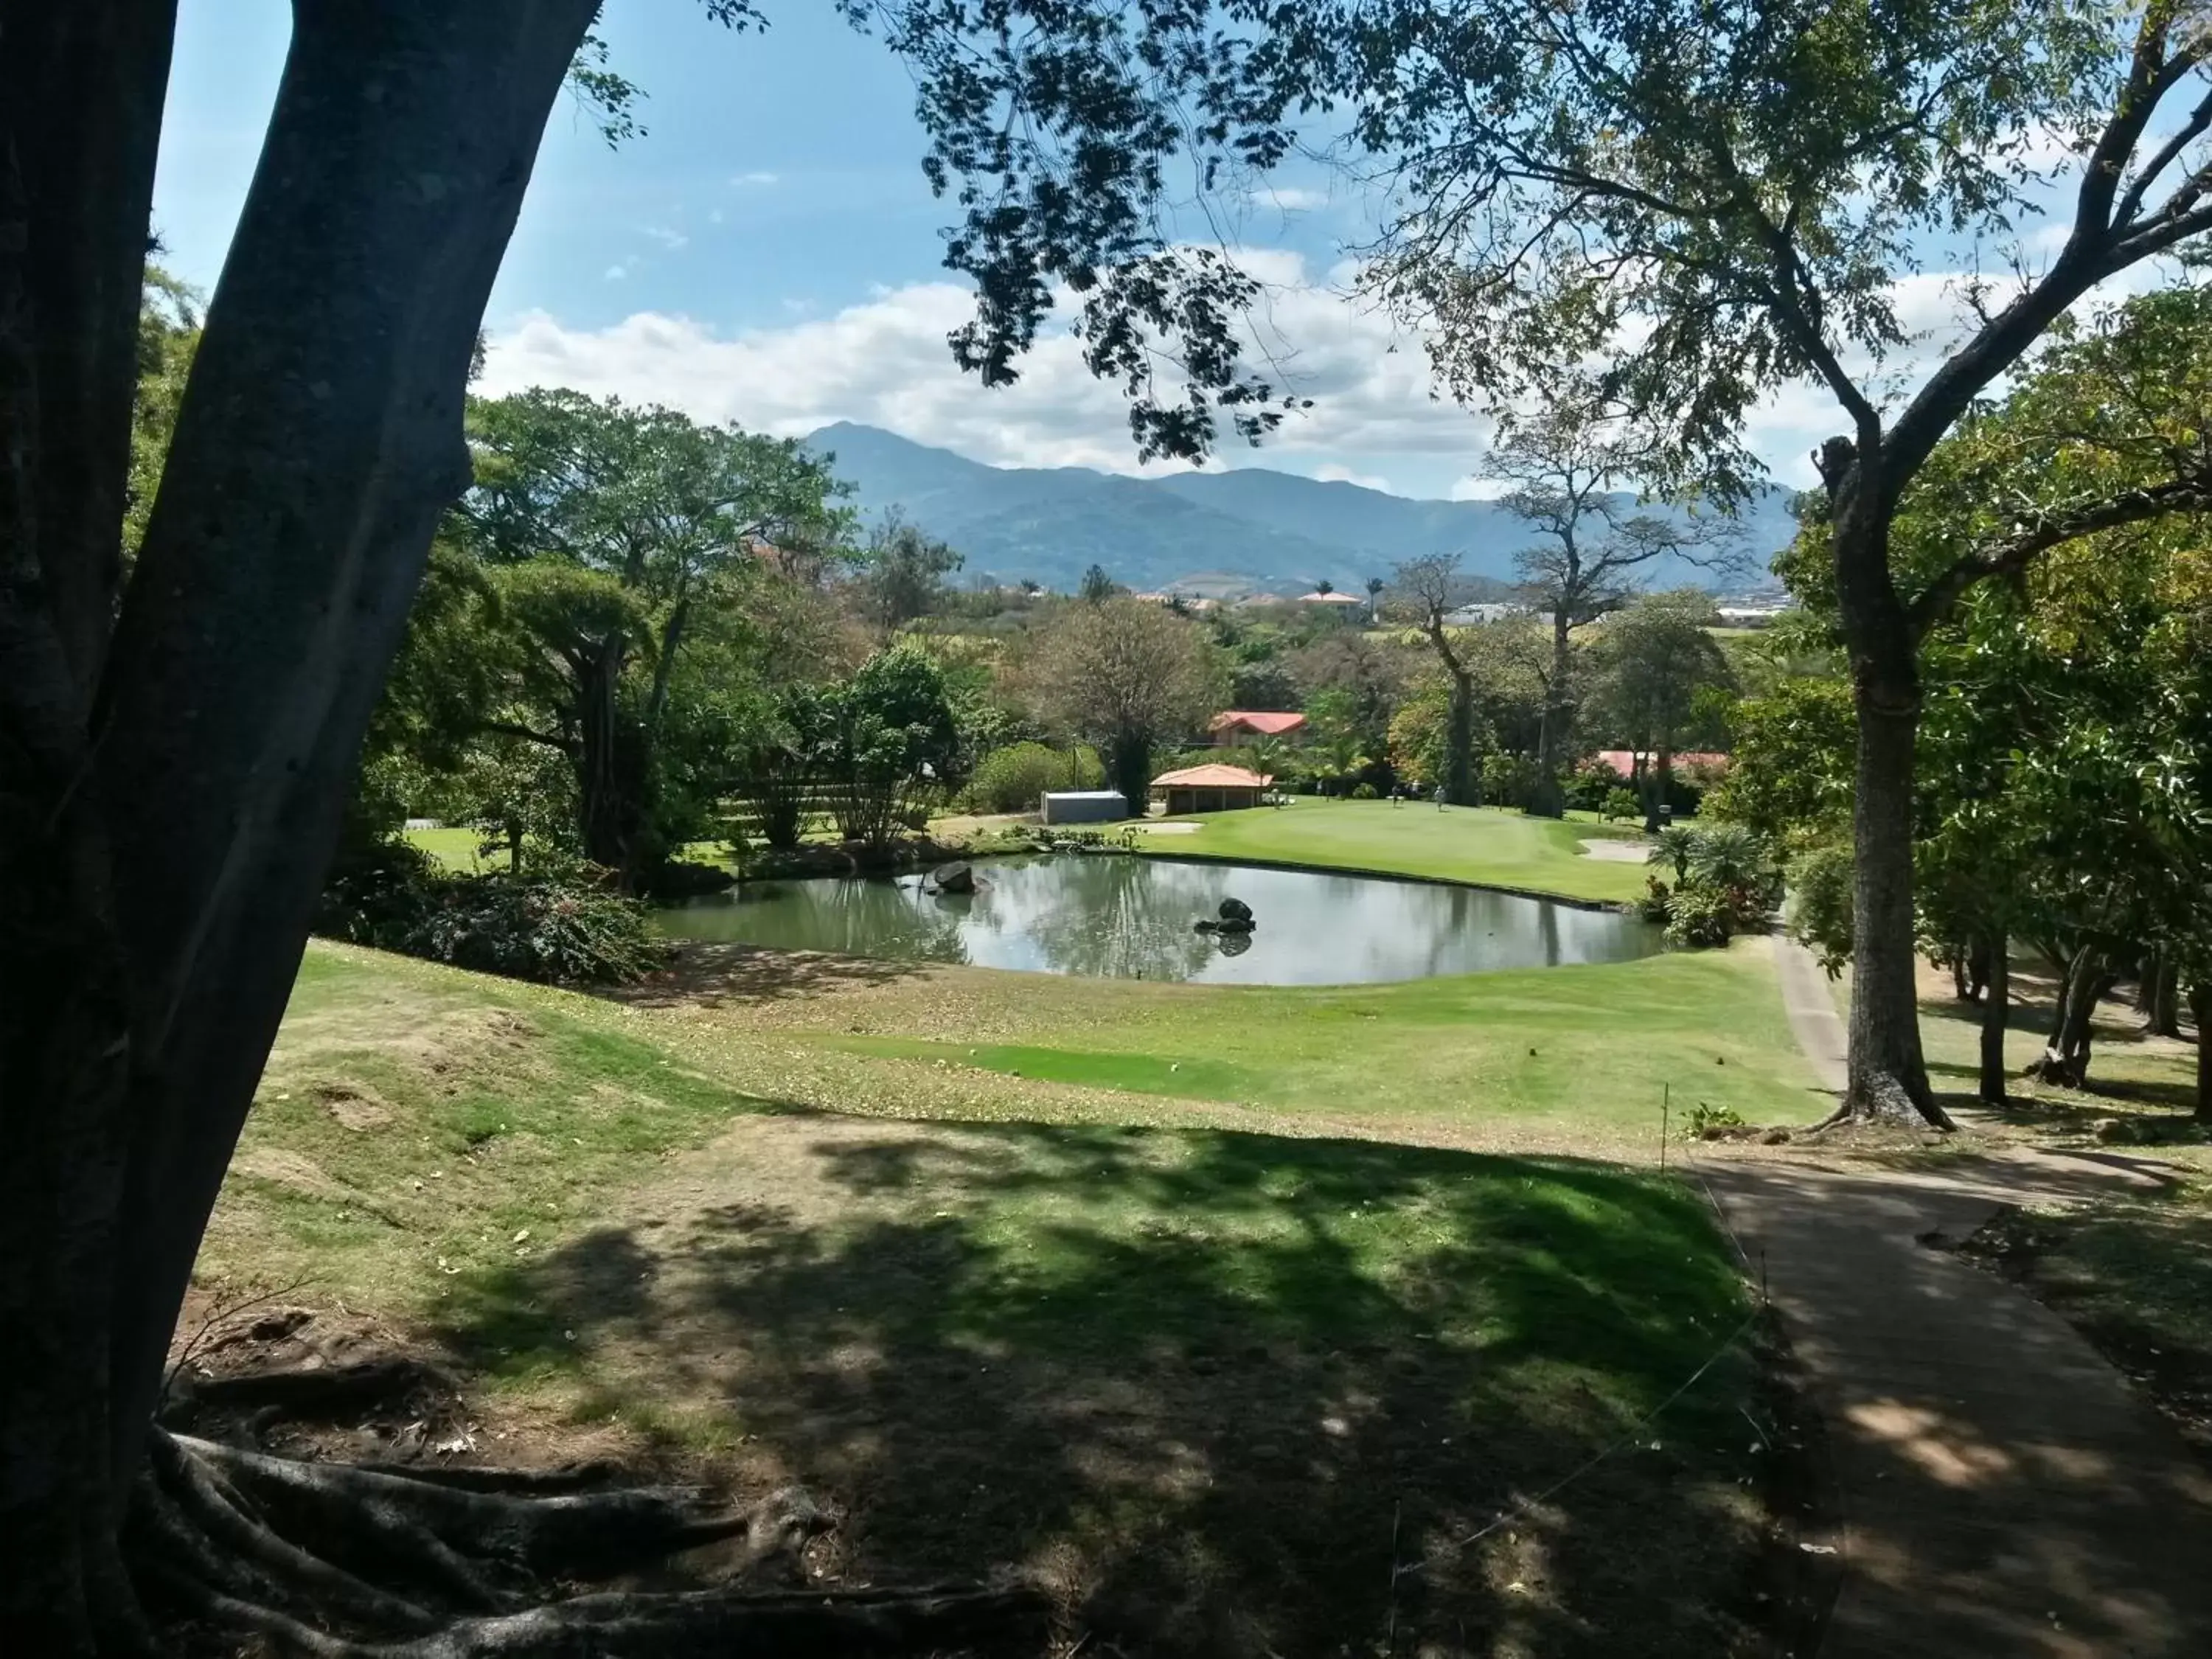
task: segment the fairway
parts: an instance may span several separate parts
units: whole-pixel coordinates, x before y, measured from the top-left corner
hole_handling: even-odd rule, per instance
[[[1393,1555],[1437,1563],[1396,1604],[1401,1636],[1549,1654],[1600,1652],[1578,1633],[1638,1627],[1640,1653],[1704,1659],[1745,1639],[1759,1518],[1745,1287],[1694,1190],[1647,1171],[1331,1136],[1334,1115],[1359,1107],[1416,1140],[1491,1117],[1542,1140],[1579,1115],[1601,1132],[1638,1067],[1704,1065],[1745,1092],[1782,1086],[1778,1036],[1755,1019],[1711,1054],[1664,1037],[1665,1020],[1773,994],[1759,958],[1721,954],[1298,997],[801,960],[673,1006],[625,1006],[321,943],[313,946],[198,1267],[201,1296],[220,1301],[296,1285],[453,1370],[486,1437],[591,1447],[754,1492],[799,1480],[852,1505],[826,1571],[876,1581],[1018,1570],[1083,1625],[1163,1650],[1209,1651],[1225,1617],[1262,1653],[1336,1653],[1372,1635]],[[1716,1362],[1649,1438],[1504,1529],[1469,1542],[1493,1516],[1611,1444],[1709,1359]],[[854,1027],[879,1021],[1005,1039],[975,1060],[888,1051]]]
[[[1647,872],[1638,864],[1594,860],[1583,851],[1582,842],[1634,835],[1626,827],[1532,817],[1504,808],[1439,808],[1427,802],[1349,801],[1293,796],[1285,806],[1211,814],[1180,820],[1201,826],[1193,834],[1157,837],[1145,849],[1159,855],[1285,863],[1462,882],[1601,902],[1626,902],[1645,892]]]

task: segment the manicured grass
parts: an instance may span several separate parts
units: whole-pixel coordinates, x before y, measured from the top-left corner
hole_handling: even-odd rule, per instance
[[[463,873],[474,873],[489,866],[478,852],[484,839],[479,831],[470,828],[448,826],[433,829],[410,829],[404,833],[405,839],[451,870]]]
[[[1331,1103],[1297,1074],[1334,1052],[1336,1092],[1438,1054],[1461,1057],[1455,1100],[1379,1093],[1367,1104],[1413,1128],[1480,1116],[1507,1043],[1585,1045],[1580,1072],[1510,1086],[1600,1112],[1610,1074],[1598,1050],[1658,1038],[1619,1024],[1623,1002],[1682,1014],[1770,984],[1748,954],[1297,995],[825,963],[805,986],[752,983],[741,1005],[622,1006],[322,944],[313,945],[200,1267],[214,1295],[276,1286],[438,1346],[459,1370],[484,1434],[656,1455],[744,1492],[800,1480],[849,1510],[826,1565],[858,1583],[1027,1571],[1106,1650],[1302,1655],[1370,1650],[1395,1620],[1401,1650],[1579,1654],[1711,1655],[1747,1651],[1745,1579],[1758,1545],[1744,1286],[1696,1194],[1651,1173],[1426,1147],[1184,1127],[1233,1092],[1269,1096],[1285,1125]],[[811,1015],[848,1026],[894,1013],[908,1029],[997,1028],[1025,1064],[1002,1073],[848,1048],[862,1031],[809,1030]],[[975,1116],[1096,1118],[1151,1105],[1157,1124],[941,1121],[973,1101]],[[1620,1442],[1617,1452],[1477,1543],[1470,1534]],[[1050,1083],[1042,1074],[1118,1053],[1105,1075]],[[1641,1419],[1716,1353],[1717,1364],[1655,1423]],[[1224,1040],[1218,1069],[1159,1056]],[[1678,967],[1670,991],[1628,992],[1637,972]],[[1041,1040],[1087,997],[1097,1018]],[[1599,975],[1546,998],[1531,981]],[[806,1103],[862,1107],[873,1117],[794,1110]]]
[[[853,1052],[906,1058],[958,1072],[990,1071],[1023,1080],[1239,1104],[1292,1126],[1353,1126],[1378,1136],[1449,1136],[1465,1145],[1571,1146],[1651,1156],[1663,1090],[1679,1112],[1704,1101],[1759,1122],[1810,1121],[1824,1109],[1787,1027],[1764,940],[1746,940],[1729,951],[1670,954],[1625,963],[1539,969],[1369,986],[1304,988],[1164,986],[1040,976],[953,969],[903,977],[828,1003],[783,1002],[747,1011],[746,1020],[798,1027],[811,1042]]]
[[[1546,820],[1498,808],[1437,808],[1431,804],[1293,798],[1287,806],[1202,815],[1188,820],[1203,826],[1194,834],[1154,837],[1146,849],[1161,854],[1299,864],[1468,882],[1600,902],[1626,902],[1644,892],[1648,872],[1638,864],[1596,860],[1583,852],[1582,842],[1635,834],[1626,825],[1611,829],[1589,822]]]

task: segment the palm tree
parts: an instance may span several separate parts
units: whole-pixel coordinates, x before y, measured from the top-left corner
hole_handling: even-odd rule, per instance
[[[1695,837],[1688,860],[1689,867],[1704,881],[1721,889],[1741,889],[1756,893],[1763,890],[1769,882],[1772,864],[1759,836],[1747,826],[1738,823],[1716,823]]]
[[[1670,824],[1656,833],[1647,855],[1647,862],[1658,866],[1673,866],[1677,884],[1687,879],[1690,864],[1698,850],[1699,837],[1695,830],[1684,824]]]
[[[1347,779],[1366,769],[1371,763],[1371,758],[1366,754],[1359,733],[1346,730],[1333,733],[1323,743],[1322,750],[1328,775],[1341,784]]]
[[[1369,619],[1371,626],[1378,620],[1380,595],[1386,590],[1387,584],[1383,578],[1371,576],[1365,580],[1365,590],[1369,597]]]

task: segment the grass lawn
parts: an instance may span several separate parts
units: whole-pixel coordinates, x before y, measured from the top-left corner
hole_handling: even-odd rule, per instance
[[[643,1456],[748,1491],[799,1479],[849,1511],[817,1571],[867,1583],[1016,1569],[1034,1576],[1103,1651],[1314,1655],[1374,1650],[1395,1617],[1401,1651],[1702,1656],[1743,1652],[1758,1528],[1752,1363],[1736,1350],[1619,1455],[1474,1544],[1461,1541],[1626,1433],[1741,1327],[1744,1289],[1700,1202],[1681,1185],[1647,1173],[1423,1146],[1231,1132],[1229,1122],[1317,1127],[1323,1107],[1396,1114],[1411,1132],[1502,1111],[1603,1115],[1658,1023],[1773,987],[1749,953],[1303,995],[802,962],[777,983],[726,984],[720,1006],[623,1006],[315,944],[200,1262],[205,1297],[282,1286],[441,1350],[459,1370],[486,1437]],[[1124,1056],[1071,1083],[908,1055],[863,1051],[810,1016],[842,1011],[841,1023],[1002,1031],[1028,1054]],[[1179,1100],[1136,1060],[1148,1039],[1161,1054],[1217,1047],[1237,1073]],[[1723,1072],[1781,1079],[1756,1030],[1729,1031]],[[1427,1051],[1460,1057],[1407,1087],[1387,1078]],[[1431,1564],[1389,1589],[1395,1559]]]
[[[1732,1108],[1752,1122],[1808,1121],[1826,1110],[1787,1028],[1765,940],[1747,939],[1727,951],[1669,954],[1621,963],[1524,969],[1376,985],[1312,988],[1196,986],[769,956],[738,948],[696,956],[674,987],[647,989],[693,1054],[752,1052],[772,1031],[786,1054],[847,1054],[905,1063],[872,1082],[867,1094],[922,1100],[990,1082],[997,1086],[956,1113],[1182,1121],[1213,1103],[1215,1122],[1514,1150],[1534,1147],[1645,1160],[1655,1156],[1662,1088],[1678,1113],[1701,1101]]]
[[[1589,901],[1619,902],[1634,899],[1644,892],[1648,872],[1640,863],[1595,860],[1583,849],[1583,842],[1630,837],[1639,833],[1628,827],[1530,817],[1515,811],[1490,808],[1437,808],[1430,804],[1339,800],[1294,797],[1287,806],[1203,815],[1184,820],[1202,826],[1193,834],[1154,836],[1147,850],[1174,856],[1300,864],[1503,886]]]

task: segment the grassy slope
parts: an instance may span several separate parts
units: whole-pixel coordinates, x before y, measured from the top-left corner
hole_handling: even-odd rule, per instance
[[[1296,799],[1286,807],[1204,815],[1189,820],[1203,826],[1195,835],[1153,836],[1147,849],[1162,854],[1307,864],[1510,887],[1592,901],[1626,902],[1644,893],[1647,872],[1637,864],[1597,860],[1584,854],[1579,843],[1612,833],[1593,823],[1547,820],[1500,809],[1437,809],[1431,805]]]
[[[1736,1328],[1742,1291],[1699,1205],[1681,1188],[1644,1175],[1406,1146],[1081,1124],[901,1122],[781,1111],[781,1098],[847,1095],[924,1112],[957,1109],[936,1066],[807,1049],[799,1032],[642,1011],[315,945],[201,1263],[217,1293],[308,1280],[307,1297],[434,1334],[471,1369],[492,1424],[597,1422],[744,1486],[802,1477],[854,1506],[845,1565],[860,1575],[920,1577],[1024,1564],[1097,1625],[1164,1627],[1183,1650],[1316,1653],[1371,1641],[1382,1621],[1394,1514],[1407,1557],[1465,1536],[1515,1493],[1548,1485],[1660,1401]],[[1643,1654],[1723,1653],[1738,1637],[1727,1608],[1747,1550],[1747,1366],[1729,1359],[1630,1452],[1476,1549],[1447,1555],[1399,1601],[1401,1637],[1475,1638],[1482,1651],[1610,1652],[1632,1623]],[[1448,1038],[1469,1012],[1462,998],[1409,1002],[1394,1036]],[[1339,1039],[1378,1033],[1380,1006],[1333,1012]],[[1095,1115],[1139,1098],[1064,1091],[1070,1110]],[[1026,1000],[1027,977],[970,975]]]
[[[1011,988],[984,969],[888,977],[830,1004],[781,1004],[756,1015],[829,1047],[1019,1076],[1020,1079],[1243,1104],[1279,1119],[1310,1119],[1390,1137],[1443,1137],[1462,1144],[1568,1146],[1649,1157],[1664,1087],[1679,1111],[1698,1101],[1732,1107],[1752,1121],[1808,1121],[1823,1109],[1787,1028],[1764,941],[1747,940],[1729,951],[1668,955],[1625,963],[1511,971],[1382,985],[1329,988],[1194,987],[1026,977]]]

